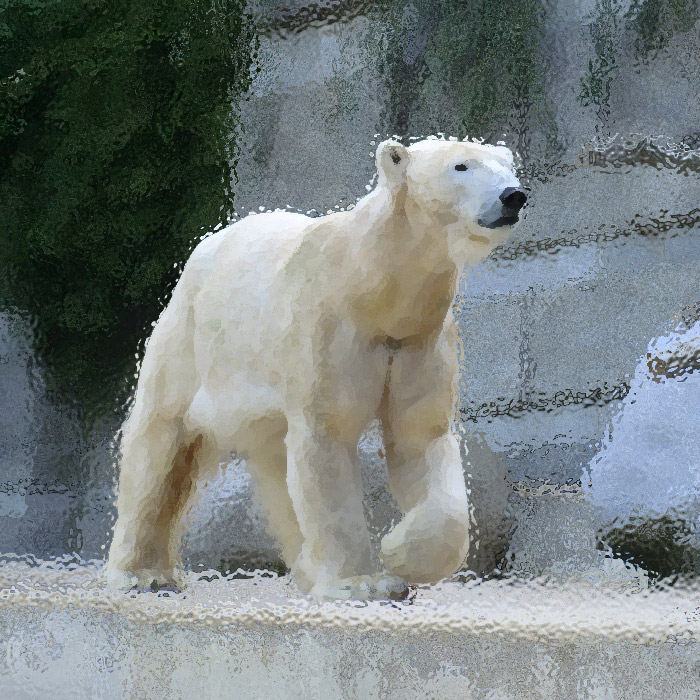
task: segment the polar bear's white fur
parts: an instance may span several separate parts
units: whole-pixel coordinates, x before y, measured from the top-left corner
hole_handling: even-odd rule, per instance
[[[178,548],[177,523],[194,484],[208,465],[215,465],[235,451],[246,458],[274,535],[300,589],[322,597],[382,597],[400,594],[406,582],[433,582],[459,569],[468,549],[468,504],[458,440],[453,427],[458,373],[456,335],[451,308],[456,282],[464,264],[476,265],[509,236],[524,200],[508,148],[430,138],[407,147],[389,140],[377,147],[378,185],[350,210],[315,219],[283,212],[250,216],[202,241],[195,249],[147,345],[133,408],[123,428],[117,521],[107,568],[113,583],[147,586],[172,583]],[[405,516],[382,540],[381,555],[386,572],[371,571],[370,543],[363,513],[361,479],[356,450],[359,437],[372,418],[379,417],[384,431],[390,488]]]

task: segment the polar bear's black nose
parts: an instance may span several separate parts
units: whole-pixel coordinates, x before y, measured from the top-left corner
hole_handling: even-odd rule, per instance
[[[509,187],[504,190],[499,197],[504,206],[517,212],[524,206],[527,200],[527,196],[524,191],[513,187]]]

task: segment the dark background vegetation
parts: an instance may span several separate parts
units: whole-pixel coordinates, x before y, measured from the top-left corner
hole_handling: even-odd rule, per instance
[[[122,379],[135,369],[135,351],[159,313],[162,300],[197,236],[227,220],[231,212],[235,125],[231,103],[247,88],[255,40],[240,0],[163,2],[158,0],[11,0],[0,15],[0,203],[1,286],[2,302],[32,314],[37,352],[51,367],[52,389],[82,401],[114,404],[115,395],[127,389]]]

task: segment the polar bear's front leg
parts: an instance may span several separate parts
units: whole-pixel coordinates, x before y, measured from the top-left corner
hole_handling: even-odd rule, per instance
[[[388,385],[380,410],[389,472],[389,486],[405,516],[384,538],[381,547],[383,563],[393,572],[410,582],[434,582],[457,571],[465,559],[468,552],[469,510],[458,437],[451,428],[454,417],[458,371],[454,329],[449,325],[437,340],[417,348],[406,347],[399,350],[392,360]]]
[[[256,420],[249,428],[252,440],[247,450],[247,465],[256,486],[256,491],[267,519],[268,530],[280,546],[283,560],[287,566],[291,567],[297,558],[300,551],[302,538],[297,519],[287,487],[287,448],[285,442],[287,431],[286,419],[273,414],[264,419]]]
[[[325,434],[323,427],[303,419],[289,420],[287,439],[287,483],[303,539],[301,551],[292,569],[295,580],[301,590],[323,597],[340,596],[341,580],[370,572],[371,562],[370,540],[363,513],[361,472],[355,456],[359,434],[349,439],[340,439]]]
[[[307,368],[302,361],[297,366],[297,372],[287,388],[287,483],[303,541],[299,555],[291,567],[294,578],[301,590],[323,598],[375,598],[400,597],[406,587],[397,578],[373,571],[370,540],[363,511],[361,467],[357,453],[357,445],[363,430],[375,415],[384,384],[388,355],[385,346],[361,341],[352,323],[329,320],[324,329],[325,344],[319,342],[318,354]]]

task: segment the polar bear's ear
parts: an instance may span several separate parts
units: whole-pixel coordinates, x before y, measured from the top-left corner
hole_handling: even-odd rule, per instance
[[[390,184],[399,184],[405,180],[406,168],[410,157],[408,151],[403,145],[396,141],[390,139],[384,141],[377,146],[376,157],[376,161],[377,167],[380,177]]]

